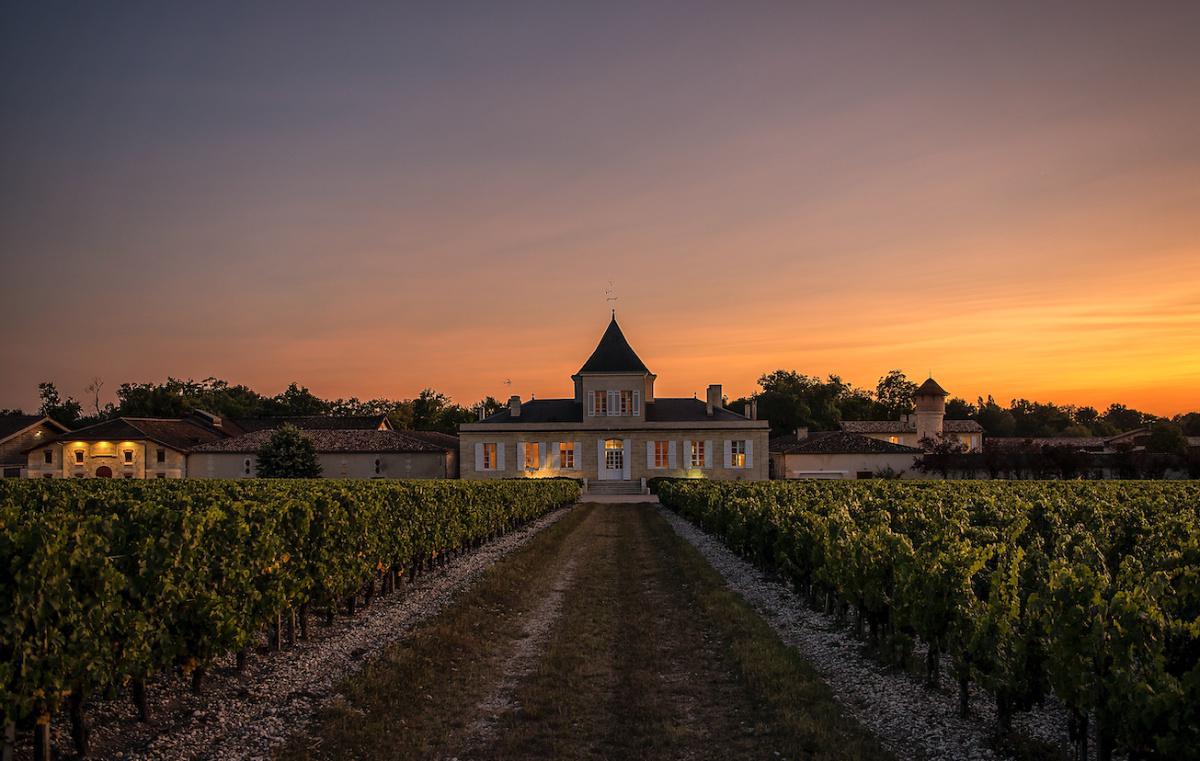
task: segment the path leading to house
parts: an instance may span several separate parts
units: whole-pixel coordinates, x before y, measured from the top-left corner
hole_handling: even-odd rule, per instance
[[[284,759],[706,759],[775,758],[872,759],[889,757],[875,739],[840,706],[815,672],[727,585],[708,562],[665,521],[652,505],[584,504],[489,569],[452,604],[383,651],[318,710],[315,721],[295,733],[275,755]]]

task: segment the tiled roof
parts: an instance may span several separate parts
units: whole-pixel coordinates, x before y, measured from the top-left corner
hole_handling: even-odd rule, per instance
[[[235,423],[247,432],[274,429],[286,424],[305,430],[373,430],[390,427],[386,415],[372,415],[368,416],[287,416],[246,418],[236,419]]]
[[[615,313],[596,348],[581,368],[579,373],[598,372],[630,372],[649,373],[648,369],[627,341],[615,319]]]
[[[139,418],[120,417],[104,421],[73,431],[68,431],[55,437],[50,441],[102,441],[149,440],[184,452],[195,446],[224,438],[225,434],[188,419]]]
[[[1018,448],[1051,446],[1101,450],[1106,448],[1108,441],[1105,437],[989,437],[987,443],[990,448],[1005,448],[1009,449]]]
[[[66,428],[49,418],[39,414],[28,415],[22,414],[0,416],[0,442],[43,421],[50,427],[64,432]]]
[[[428,442],[406,432],[390,430],[346,430],[302,429],[300,434],[310,440],[318,453],[372,453],[395,452],[436,453],[445,452],[448,447]],[[274,429],[262,429],[235,437],[212,442],[192,449],[192,453],[255,453],[276,433]]]
[[[520,417],[513,418],[508,407],[480,422],[489,424],[526,423],[582,423],[584,419],[582,405],[573,399],[540,399],[522,402]],[[707,415],[706,401],[692,398],[659,398],[645,404],[646,422],[713,422],[746,421],[745,416],[724,408],[715,409],[712,418]]]
[[[922,450],[843,431],[814,432],[800,440],[793,434],[772,438],[769,443],[769,448],[772,453],[792,454],[921,454]]]
[[[457,451],[459,444],[459,440],[457,436],[436,431],[403,430],[403,434],[449,450]]]
[[[853,433],[916,433],[916,421],[842,421],[840,425],[842,430]],[[983,433],[983,428],[978,422],[970,420],[943,420],[943,431],[949,433]]]
[[[949,394],[931,377],[930,377],[920,385],[916,390],[913,396],[928,396],[934,395],[946,397]]]

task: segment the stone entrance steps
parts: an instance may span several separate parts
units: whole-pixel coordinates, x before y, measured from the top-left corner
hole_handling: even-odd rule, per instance
[[[638,495],[642,494],[642,486],[640,481],[616,481],[594,480],[588,480],[587,493],[591,495]]]

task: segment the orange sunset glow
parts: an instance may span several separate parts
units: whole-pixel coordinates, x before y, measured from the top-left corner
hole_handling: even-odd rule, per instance
[[[263,5],[189,9],[10,8],[0,78],[0,296],[4,325],[0,407],[36,408],[38,382],[51,381],[75,397],[98,375],[109,397],[120,383],[215,376],[273,394],[295,380],[322,397],[407,398],[430,386],[466,405],[487,395],[570,396],[570,377],[595,345],[614,304],[623,329],[668,396],[689,396],[721,382],[730,398],[752,393],[758,376],[781,367],[870,387],[892,367],[920,380],[931,372],[953,396],[1019,398],[1104,407],[1115,401],[1165,416],[1200,408],[1200,18],[1194,3],[1169,14],[1127,5],[965,7],[961,5],[605,4],[572,7],[523,3],[470,9],[369,7],[336,16],[306,3],[273,14]]]

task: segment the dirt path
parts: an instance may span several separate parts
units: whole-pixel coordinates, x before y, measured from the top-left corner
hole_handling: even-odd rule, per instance
[[[370,666],[319,712],[317,722],[291,739],[280,758],[479,759],[578,759],[887,758],[872,737],[844,715],[823,684],[723,582],[708,564],[652,508],[640,505],[586,505],[489,570],[473,589]]]

